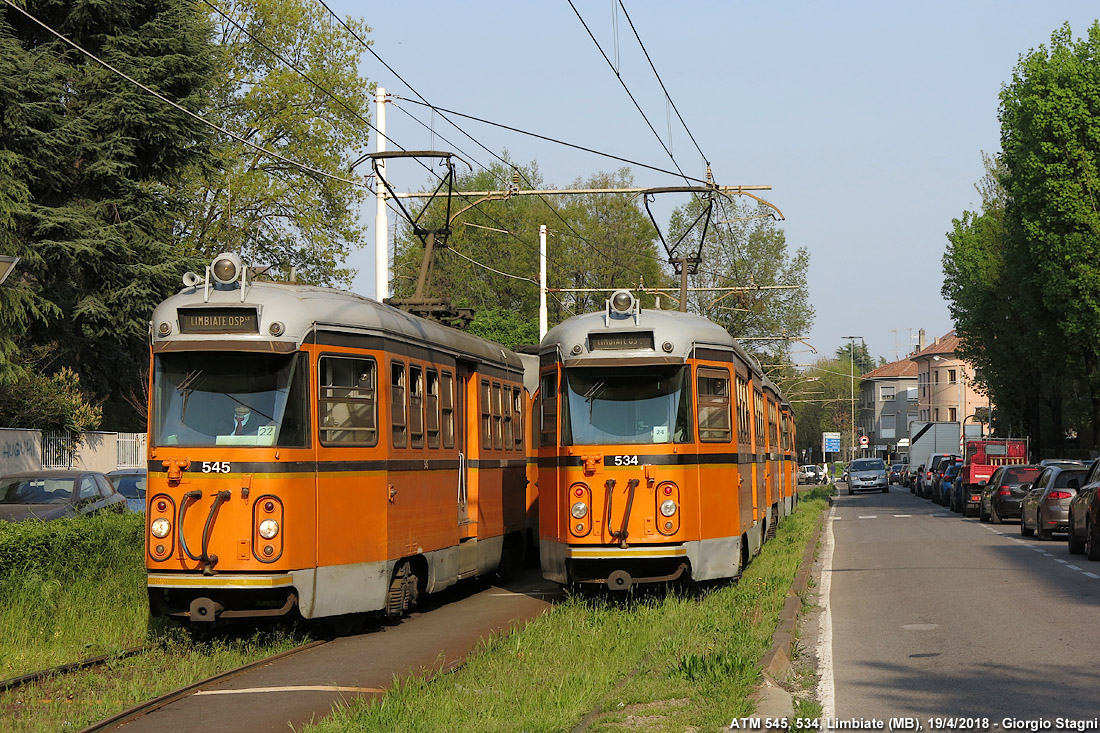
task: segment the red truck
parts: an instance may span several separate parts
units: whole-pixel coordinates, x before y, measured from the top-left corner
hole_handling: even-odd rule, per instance
[[[981,499],[981,490],[996,469],[1004,465],[1021,465],[1027,463],[1028,440],[1024,438],[1008,438],[1004,439],[984,438],[965,440],[963,463],[957,476],[951,498],[951,507],[953,511],[962,512],[966,517],[978,516]]]

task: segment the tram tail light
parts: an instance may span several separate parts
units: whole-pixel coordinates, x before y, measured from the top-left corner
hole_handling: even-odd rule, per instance
[[[570,502],[569,515],[570,534],[575,537],[583,537],[591,533],[592,523],[592,513],[590,509],[592,505],[591,489],[585,483],[579,482],[571,486],[566,499]]]
[[[673,535],[679,530],[680,518],[680,500],[678,486],[672,482],[662,482],[657,488],[655,495],[656,508],[656,525],[659,532],[664,535]]]
[[[148,536],[147,546],[149,555],[153,560],[160,561],[167,560],[171,555],[175,546],[175,503],[169,496],[161,494],[153,497],[149,503],[147,532]]]
[[[258,498],[253,505],[253,522],[252,553],[255,558],[261,562],[268,563],[278,560],[283,554],[285,533],[284,510],[283,503],[277,496],[267,495]]]

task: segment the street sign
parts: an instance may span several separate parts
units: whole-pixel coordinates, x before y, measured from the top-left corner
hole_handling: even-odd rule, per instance
[[[823,432],[823,453],[839,453],[841,449],[840,446],[840,432]]]
[[[859,437],[859,443],[861,447],[867,447],[869,443],[869,438],[865,435]]]

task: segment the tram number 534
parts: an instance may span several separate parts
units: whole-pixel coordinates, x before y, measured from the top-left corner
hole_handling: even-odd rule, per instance
[[[604,466],[638,466],[640,463],[638,455],[609,455],[605,457]]]

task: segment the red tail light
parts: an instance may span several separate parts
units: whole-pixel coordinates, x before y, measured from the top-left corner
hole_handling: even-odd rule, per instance
[[[997,494],[999,496],[1011,496],[1011,491],[1006,487],[1001,487]]]
[[[1065,491],[1053,491],[1048,494],[1048,499],[1067,499],[1072,498],[1073,494]]]

